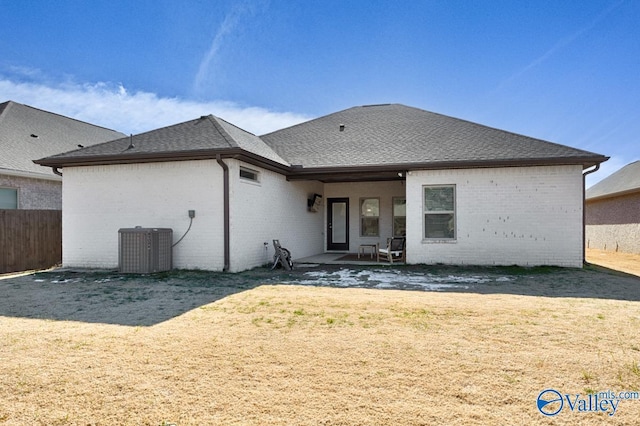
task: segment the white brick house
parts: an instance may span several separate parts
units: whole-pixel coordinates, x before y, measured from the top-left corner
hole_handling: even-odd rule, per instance
[[[118,266],[118,229],[137,226],[173,229],[175,241],[189,228],[188,209],[197,212],[188,235],[173,249],[174,267],[239,271],[267,263],[273,252],[266,243],[279,238],[296,259],[325,252],[355,252],[361,244],[383,243],[389,236],[406,236],[407,263],[499,265],[554,265],[580,267],[583,261],[583,171],[608,159],[604,156],[400,105],[381,105],[353,108],[258,137],[211,116],[36,161],[42,165],[63,169],[63,265],[109,268]],[[306,202],[316,194],[322,195],[323,205],[317,212],[310,211]]]

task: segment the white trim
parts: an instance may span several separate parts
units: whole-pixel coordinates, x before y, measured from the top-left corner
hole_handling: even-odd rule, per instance
[[[19,177],[36,179],[43,180],[48,180],[61,182],[63,177],[52,174],[51,175],[47,174],[43,174],[32,172],[21,171],[8,169],[0,168],[0,175],[14,176]]]
[[[238,175],[241,181],[247,182],[255,184],[260,184],[261,182],[260,176],[260,172],[256,170],[247,167],[241,166],[239,166],[239,170]],[[255,179],[253,178],[242,176],[242,172],[248,173],[254,175]]]
[[[449,242],[457,240],[457,216],[456,212],[457,208],[457,192],[455,184],[427,184],[422,186],[422,242]],[[453,210],[429,212],[427,212],[425,202],[425,188],[436,188],[438,187],[443,188],[453,188]],[[435,215],[436,214],[453,214],[453,237],[449,238],[445,237],[430,238],[426,237],[425,218],[427,214]]]

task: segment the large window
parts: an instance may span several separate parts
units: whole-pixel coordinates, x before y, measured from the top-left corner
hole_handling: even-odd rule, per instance
[[[393,237],[402,237],[406,236],[406,200],[403,196],[402,198],[393,198]]]
[[[424,239],[456,239],[455,228],[455,185],[438,185],[436,186],[424,186]]]
[[[366,198],[360,200],[360,224],[361,236],[366,237],[375,237],[379,236],[379,199],[375,198]]]
[[[0,209],[18,209],[18,200],[17,189],[11,188],[0,188]]]

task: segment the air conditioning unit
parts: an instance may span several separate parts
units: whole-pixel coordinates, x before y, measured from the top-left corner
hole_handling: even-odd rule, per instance
[[[123,228],[118,230],[119,238],[119,272],[124,273],[151,273],[172,270],[172,229],[168,228],[148,228],[136,227],[134,228]]]

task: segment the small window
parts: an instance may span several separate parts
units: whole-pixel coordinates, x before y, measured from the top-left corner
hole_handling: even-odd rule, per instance
[[[403,196],[402,198],[393,198],[393,237],[406,237],[406,200]]]
[[[18,209],[18,193],[17,189],[13,188],[0,188],[0,209]]]
[[[255,182],[259,182],[259,172],[247,168],[241,167],[240,168],[240,172],[239,170],[240,178],[248,180]]]
[[[451,185],[440,185],[436,186],[424,186],[424,239],[455,239],[455,186]]]
[[[375,237],[379,236],[379,199],[375,198],[360,199],[361,236],[366,237]]]

